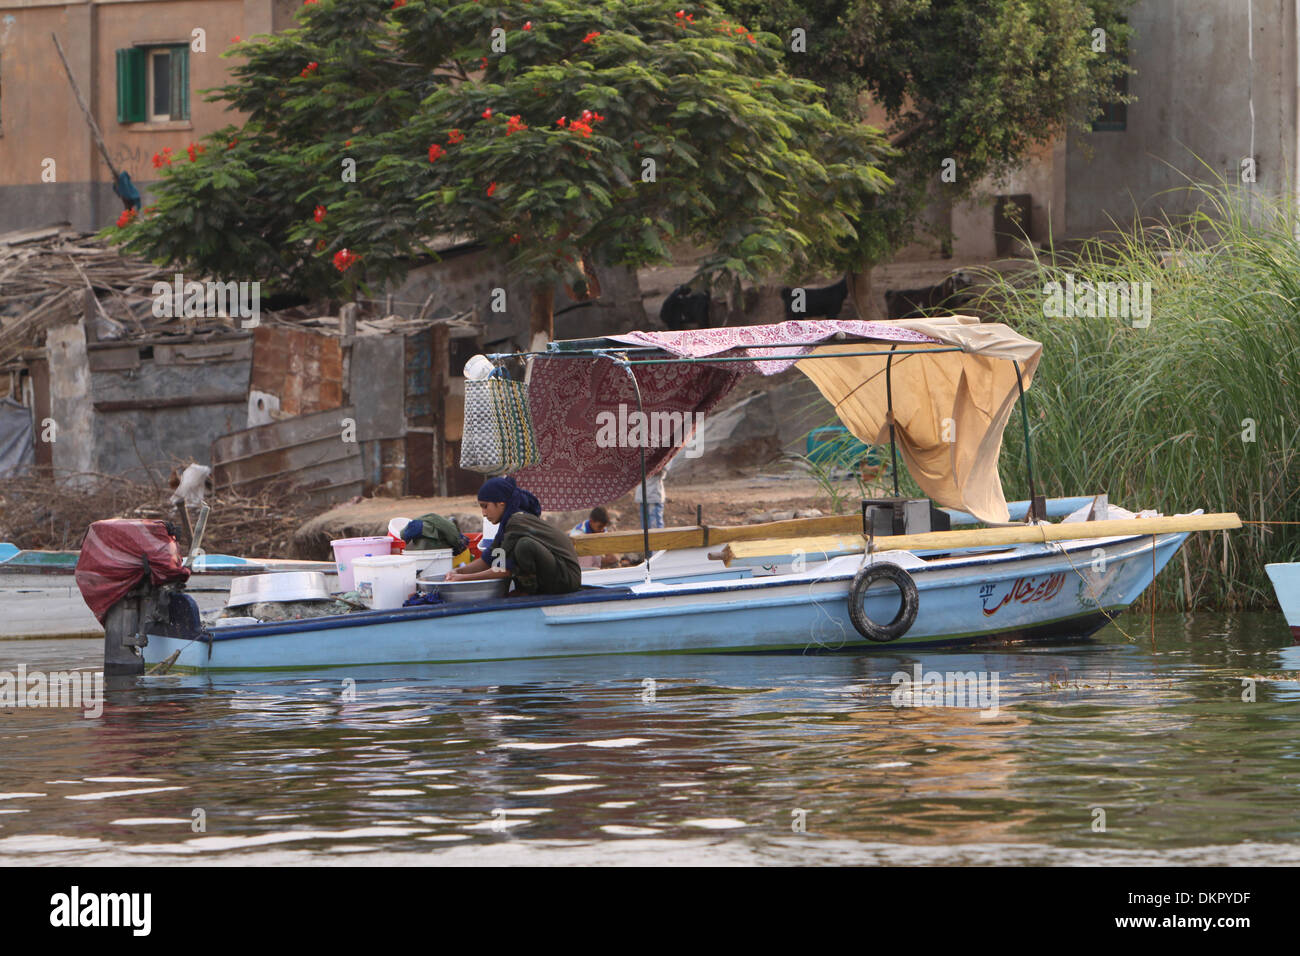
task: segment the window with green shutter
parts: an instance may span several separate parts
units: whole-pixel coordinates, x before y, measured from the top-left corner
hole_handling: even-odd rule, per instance
[[[156,47],[135,47],[116,50],[118,122],[123,123],[154,122],[190,119],[189,45],[169,45]]]
[[[125,48],[116,50],[117,106],[118,122],[123,123],[143,122],[146,117],[146,61],[145,50],[138,48]]]
[[[170,51],[170,117],[174,120],[188,120],[190,116],[189,91],[189,46],[173,46]]]

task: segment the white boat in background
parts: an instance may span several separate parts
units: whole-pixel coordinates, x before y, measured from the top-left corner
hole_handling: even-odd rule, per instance
[[[1272,583],[1294,643],[1300,644],[1300,562],[1294,563],[1276,563],[1266,565],[1266,571]]]

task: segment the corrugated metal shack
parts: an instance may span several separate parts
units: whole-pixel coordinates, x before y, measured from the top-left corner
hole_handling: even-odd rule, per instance
[[[354,308],[348,317],[311,317],[307,307],[262,315],[257,328],[243,329],[241,319],[221,315],[195,319],[154,317],[152,284],[174,276],[148,263],[123,257],[97,240],[65,227],[0,235],[0,388],[6,388],[15,442],[29,443],[10,463],[63,477],[96,474],[162,482],[175,467],[191,461],[213,465],[216,485],[250,491],[276,479],[300,487],[322,506],[360,494],[437,494],[462,492],[477,480],[458,469],[463,383],[456,375],[482,342],[471,313],[432,312],[427,302],[419,318],[369,317]],[[30,412],[30,425],[19,421],[16,404]]]
[[[482,341],[476,326],[462,317],[430,320],[389,318],[357,321],[355,333],[339,318],[327,317],[291,323],[273,320],[254,330],[248,401],[248,428],[218,437],[211,445],[215,487],[245,490],[292,475],[321,504],[361,494],[410,495],[459,494],[477,487],[477,477],[458,468],[464,380],[457,374]]]

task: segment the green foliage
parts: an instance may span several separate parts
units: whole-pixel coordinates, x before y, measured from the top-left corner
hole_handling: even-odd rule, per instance
[[[858,221],[871,223],[847,257],[873,263],[913,238],[921,227],[917,214],[938,195],[952,202],[964,198],[986,176],[1000,177],[1019,166],[1034,148],[1049,143],[1072,125],[1083,130],[1101,112],[1100,103],[1120,101],[1114,84],[1127,69],[1122,58],[1131,32],[1122,19],[1132,0],[722,0],[728,9],[774,33],[789,50],[796,26],[806,31],[807,52],[786,54],[787,69],[823,84],[830,109],[844,118],[864,117],[870,104],[886,112],[891,140],[901,152],[884,166],[900,187],[868,201]],[[1094,52],[1094,29],[1105,30],[1105,52]],[[952,160],[953,183],[939,179],[945,160]]]
[[[1247,521],[1300,522],[1300,250],[1295,241],[1297,219],[1290,204],[1267,205],[1226,185],[1191,187],[1200,211],[1184,218],[1090,242],[1074,253],[1053,252],[1017,273],[986,275],[993,286],[981,304],[1022,333],[1045,343],[1044,355],[1028,398],[1038,491],[1053,496],[1104,492],[1128,509],[1156,508],[1168,514],[1193,510],[1236,511]],[[1300,561],[1300,528],[1288,524],[1254,525],[1224,534],[1192,534],[1184,548],[1191,593],[1185,595],[1181,559],[1159,578],[1153,594],[1165,607],[1275,607],[1263,567],[1269,561]],[[1051,317],[1043,314],[1048,282],[1063,283],[1072,280],[1150,283],[1151,320],[1145,329],[1122,317]],[[1009,499],[1027,497],[1021,429],[1015,421],[1005,432],[1001,471]]]
[[[225,278],[281,278],[286,287],[317,294],[349,294],[354,284],[398,278],[439,236],[473,237],[506,250],[509,270],[541,286],[578,279],[582,255],[635,267],[668,260],[668,243],[685,237],[714,252],[701,271],[734,279],[815,271],[860,241],[850,217],[890,183],[879,164],[891,152],[875,129],[831,116],[815,83],[787,75],[776,39],[744,31],[709,4],[681,5],[660,0],[513,0],[499,3],[413,0],[393,9],[388,0],[323,0],[301,8],[300,28],[243,42],[232,50],[234,81],[208,97],[247,115],[245,122],[206,139],[206,152],[166,167],[153,214],[113,232],[137,253]],[[360,258],[343,273],[331,258],[344,248]],[[343,181],[345,160],[355,160],[356,182]],[[504,51],[493,49],[493,29],[503,30]],[[648,159],[657,167],[653,182],[641,176]],[[572,125],[586,110],[593,114],[585,127]]]

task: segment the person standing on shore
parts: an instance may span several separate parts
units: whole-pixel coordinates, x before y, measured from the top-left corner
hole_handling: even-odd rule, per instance
[[[665,468],[654,474],[646,477],[645,484],[645,509],[638,508],[638,512],[642,514],[643,528],[656,529],[664,527],[664,506],[665,502],[664,475]],[[634,500],[639,507],[642,503],[642,494],[641,483],[635,486]],[[648,514],[648,523],[645,522]]]

